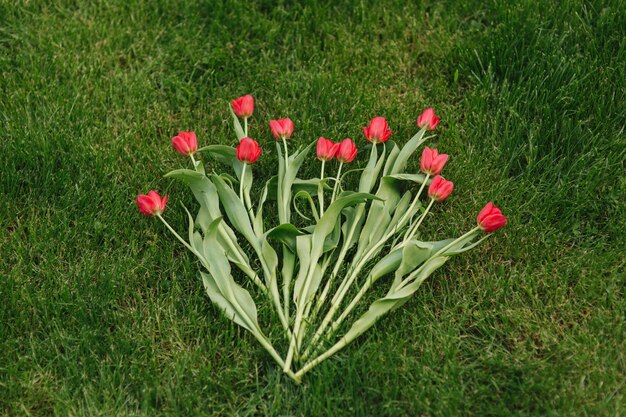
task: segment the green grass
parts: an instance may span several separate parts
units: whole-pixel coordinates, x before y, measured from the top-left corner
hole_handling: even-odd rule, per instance
[[[620,1],[521,1],[365,2],[239,2],[114,1],[86,2],[0,1],[0,415],[371,415],[478,415],[618,416],[624,409],[624,272],[626,108],[626,15]],[[468,230],[482,205],[491,199],[509,215],[509,225],[480,248],[450,262],[419,290],[415,298],[349,347],[311,372],[300,387],[289,381],[251,336],[220,316],[203,291],[192,256],[156,221],[140,216],[133,201],[137,193],[156,188],[172,195],[167,217],[181,231],[186,225],[180,202],[193,206],[191,193],[161,176],[185,162],[171,147],[170,139],[178,130],[195,129],[202,144],[234,143],[227,102],[247,92],[258,99],[250,133],[268,149],[255,171],[268,176],[275,168],[268,118],[290,116],[296,124],[298,141],[350,137],[365,145],[360,129],[373,115],[386,115],[399,143],[414,133],[417,114],[431,104],[443,118],[436,146],[453,157],[445,172],[456,184],[455,194],[425,224],[426,238],[444,238]],[[305,177],[319,168],[312,162]]]

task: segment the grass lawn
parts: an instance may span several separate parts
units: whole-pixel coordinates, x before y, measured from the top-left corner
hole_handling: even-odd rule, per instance
[[[620,1],[456,1],[308,2],[132,1],[4,1],[0,10],[0,415],[87,415],[458,416],[617,416],[624,412],[625,376],[624,236],[626,228],[626,13]],[[194,207],[191,192],[161,175],[187,162],[171,148],[170,138],[180,130],[196,130],[200,144],[235,144],[227,102],[247,92],[258,100],[250,132],[267,150],[255,168],[258,176],[268,177],[277,165],[267,123],[270,118],[291,117],[296,125],[296,141],[309,142],[323,136],[337,140],[348,136],[365,145],[361,129],[376,114],[386,116],[400,144],[416,132],[415,119],[424,107],[433,106],[442,117],[435,146],[452,156],[445,175],[456,183],[455,194],[424,225],[427,240],[456,236],[474,226],[477,211],[491,199],[509,216],[509,224],[479,248],[453,260],[432,276],[405,307],[384,319],[358,341],[312,371],[299,387],[287,378],[251,336],[221,316],[203,291],[194,259],[159,222],[140,215],[133,199],[153,187],[170,195],[169,221],[182,232],[187,229],[181,202]],[[315,175],[320,166],[314,161],[302,177]]]

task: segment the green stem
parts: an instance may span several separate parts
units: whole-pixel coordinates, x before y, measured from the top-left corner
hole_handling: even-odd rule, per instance
[[[165,225],[176,238],[186,247],[199,258],[201,262],[207,269],[208,271],[208,265],[205,264],[204,257],[198,252],[174,230],[160,214],[156,215]]]
[[[341,285],[331,302],[331,307],[311,341],[311,345],[315,344],[323,334],[333,318],[354,281],[361,270],[371,257],[375,255],[376,251],[384,245],[389,238],[395,234],[397,230],[401,229],[410,217],[416,205],[428,179],[428,173],[421,187],[416,195],[414,200],[410,207],[394,228],[376,243],[373,247],[368,250],[366,254],[360,257],[358,261],[355,258],[353,261],[355,265],[344,278]]]
[[[320,209],[320,213],[319,214],[320,218],[323,216],[324,212],[324,197],[323,186],[322,182],[324,178],[325,162],[327,161],[323,160],[322,159],[321,170],[320,179],[320,183],[318,187],[318,197]]]
[[[336,178],[333,190],[331,197],[331,205],[335,200],[337,191],[340,180],[341,172],[343,164],[343,162],[340,162]]]
[[[248,117],[244,117],[244,136],[247,137],[248,137]]]
[[[403,246],[406,242],[410,241],[417,231],[431,208],[435,201],[433,198],[430,202],[423,214],[419,218],[417,223],[409,229],[405,235],[405,237],[400,245],[401,246]]]
[[[309,315],[313,306],[313,299],[311,301],[307,303],[303,317],[303,322],[300,329],[299,338],[300,342],[302,342],[305,335],[306,328],[307,324],[311,322],[315,318]],[[331,259],[330,256],[325,256],[322,262],[321,269],[319,274],[323,277],[329,265]]]
[[[306,364],[295,374],[296,380],[301,380],[302,376],[323,361],[336,353],[352,341],[353,338],[347,339],[344,337],[327,351]],[[476,227],[449,244],[428,259],[432,259],[444,253],[460,241],[466,238],[480,229],[480,227]],[[409,277],[400,284],[396,291],[400,289],[417,276],[417,275],[423,266],[414,271]],[[368,288],[363,287],[357,296],[359,300]],[[338,326],[341,322],[338,320],[332,326]],[[356,303],[355,302],[351,303],[352,309]]]
[[[283,370],[286,371],[290,369],[296,347],[299,352],[298,338],[304,317],[307,299],[306,294],[308,294],[312,280],[312,276],[315,272],[315,266],[317,266],[317,262],[312,262],[308,269],[301,289],[300,294],[296,308],[296,315],[292,334]]]
[[[342,247],[342,251],[334,268],[331,276],[337,274],[340,267],[346,254],[347,250],[343,251],[344,247]],[[346,240],[349,242],[352,238],[359,220],[360,220],[360,215],[355,216],[355,220],[352,226],[350,231],[349,236]],[[333,302],[336,298],[338,293],[343,290],[347,280],[347,275],[342,281],[334,297],[333,298]],[[373,160],[376,149],[376,144],[372,143],[369,161]],[[358,206],[359,210],[358,213],[362,214],[365,204],[363,203]],[[357,262],[359,257],[360,247],[352,262]]]
[[[285,139],[286,138],[282,138],[283,146],[284,144],[285,160],[285,169],[286,171],[289,163],[288,154],[288,150],[287,143]]]
[[[409,209],[402,218],[398,225],[402,223],[406,220],[408,220],[407,217],[412,217],[412,212],[419,201],[419,198],[425,187],[427,183],[430,176],[430,174],[426,174],[424,181],[418,191]],[[398,229],[402,227],[401,225]]]
[[[241,201],[244,206],[246,205],[244,198],[243,192],[244,188],[244,182],[247,164],[243,162],[242,166],[242,170],[240,178],[240,183],[239,196]]]
[[[193,167],[195,171],[196,169],[196,161],[193,155],[194,154],[191,154],[189,155],[192,161]]]
[[[365,204],[364,203],[357,205],[357,211],[354,219],[332,272],[318,300],[314,314],[316,315],[321,309],[325,301],[331,285],[338,274],[340,268],[349,249],[348,244],[352,239],[359,221],[364,210]],[[321,324],[316,331],[308,347],[302,356],[307,357],[317,341],[322,335],[327,326],[334,315],[334,310],[339,307],[336,304],[337,297],[343,292],[347,291],[347,287],[351,285],[350,275],[346,274],[341,282],[337,291],[331,301],[331,307]],[[369,159],[370,163],[376,151],[376,144],[372,144]],[[358,261],[354,258],[353,262]]]
[[[324,360],[336,353],[340,350],[347,345],[348,341],[342,339],[327,351],[313,360],[308,363],[298,371],[295,375],[296,381],[300,381],[303,375],[305,374]]]
[[[239,196],[242,203],[248,214],[251,224],[254,225],[255,223],[255,219],[252,207],[252,203],[250,199],[249,190],[246,192],[244,185],[245,185],[245,175],[247,171],[247,164],[243,163],[242,167],[242,171],[240,179],[240,185]]]
[[[257,339],[273,358],[277,362],[280,367],[284,367],[284,361],[276,351],[269,341],[264,337],[259,337],[255,335]],[[297,377],[290,369],[284,372],[298,384],[301,382],[301,379]]]

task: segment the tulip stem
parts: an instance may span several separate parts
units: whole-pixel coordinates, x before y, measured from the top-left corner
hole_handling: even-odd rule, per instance
[[[295,375],[298,381],[302,376],[324,360],[336,353],[351,342],[354,338],[347,339],[344,337],[327,351],[305,364]],[[334,334],[338,327],[374,282],[369,278],[344,312],[331,326],[330,331],[330,335]],[[480,229],[480,226],[475,228],[466,233],[447,245],[429,258],[429,260],[441,255],[460,241],[466,238]],[[410,282],[416,278],[426,263],[425,261],[421,267],[411,273],[394,291],[399,291]],[[315,339],[311,344],[314,344]]]
[[[196,165],[197,167],[196,161],[193,155],[193,154],[188,155],[190,156],[193,166],[194,170],[196,170]]]
[[[242,170],[240,178],[240,186],[239,195],[240,199],[242,202],[242,204],[246,205],[245,202],[243,193],[244,187],[244,181],[246,170],[247,164],[243,163]]]
[[[361,256],[357,259],[353,259],[353,268],[350,270],[352,278],[345,277],[337,292],[333,298],[331,303],[334,304],[341,301],[345,295],[346,286],[350,286],[355,277],[354,275],[358,273],[364,264],[370,257],[374,255],[375,251],[379,248],[391,237],[396,233],[396,231],[402,228],[407,220],[411,217],[412,213],[419,201],[419,198],[424,189],[429,178],[429,174],[427,174],[425,179],[417,193],[411,205],[394,228],[381,239],[363,256]]]
[[[282,141],[284,146],[285,158],[285,170],[287,170],[289,162],[288,155],[288,150],[287,143],[284,137],[283,136]]]
[[[278,353],[276,351],[272,345],[263,334],[260,329],[256,328],[257,332],[251,332],[253,335],[273,358],[277,362],[279,366],[283,367],[285,363]],[[197,251],[176,232],[159,213],[157,216],[174,235],[180,242],[198,257],[198,258],[207,271],[210,271],[209,266],[203,256]],[[297,383],[301,382],[299,377],[298,379],[293,372],[289,369],[283,371]],[[256,327],[254,323],[246,323],[252,327]],[[276,306],[279,310],[279,317],[280,315],[280,303]],[[287,324],[286,330],[289,332],[289,328]],[[239,309],[239,306],[234,306],[234,308]]]
[[[248,137],[248,116],[244,117],[244,136],[247,137]]]
[[[201,261],[203,260],[203,256],[196,251],[193,247],[178,234],[169,224],[159,213],[157,216],[165,225],[176,238],[186,247],[193,253],[197,256],[198,256]],[[207,265],[203,265],[207,267],[207,271],[208,269]]]
[[[365,207],[364,202],[358,205],[355,216],[341,250],[332,272],[318,300],[314,312],[314,316],[318,314],[326,300],[327,295],[330,289],[332,283],[338,274],[344,259],[349,249],[349,245],[355,232]],[[335,294],[330,302],[330,309],[327,313],[322,322],[314,334],[312,339],[302,357],[307,358],[312,351],[316,349],[315,344],[322,335],[327,326],[333,318],[335,310],[340,306],[336,305],[338,297],[340,303],[344,296],[339,295],[343,292],[347,292],[347,288],[352,284],[351,274],[355,268],[350,268],[342,280]],[[369,159],[371,163],[373,158],[376,158],[376,144],[372,143]],[[353,265],[359,260],[353,259]]]
[[[436,200],[435,199],[431,199],[431,200],[423,214],[419,217],[418,222],[408,230],[400,246],[404,245],[406,242],[410,241],[417,231],[418,230],[429,211]]]
[[[333,203],[336,197],[336,194],[340,180],[341,172],[343,164],[343,162],[340,162],[333,190],[331,198],[331,204]]]
[[[445,252],[459,242],[468,237],[480,229],[480,227],[475,227],[466,233],[456,239],[429,257],[427,261],[422,264],[418,269],[413,272],[405,279],[401,282],[395,290],[396,291],[400,290],[405,286],[413,279],[414,279],[428,261],[428,260],[433,259],[441,255],[445,255]]]
[[[305,277],[298,301],[296,305],[296,315],[288,349],[283,368],[283,371],[286,372],[290,370],[295,351],[299,351],[298,340],[298,336],[300,333],[300,329],[306,305],[306,294],[308,293],[311,281],[310,277],[314,272],[314,267],[310,266],[307,271]]]
[[[331,306],[319,327],[313,337],[311,345],[315,344],[323,334],[327,327],[330,323],[339,308],[341,303],[347,294],[349,289],[361,270],[370,259],[375,255],[377,250],[381,248],[391,236],[395,234],[397,230],[401,229],[419,201],[419,198],[426,185],[429,175],[427,174],[426,178],[416,195],[414,201],[395,227],[378,241],[368,250],[366,254],[358,259],[353,259],[353,267],[348,271],[335,295],[331,301]]]
[[[325,162],[327,161],[323,160],[321,162],[321,166],[320,183],[318,187],[318,196],[320,208],[320,212],[319,214],[320,218],[323,216],[324,212],[324,201],[323,184],[322,182],[324,178]]]
[[[244,162],[240,179],[240,188],[239,195],[240,199],[250,218],[251,224],[254,224],[254,215],[250,198],[249,192],[244,193],[244,182],[245,176],[247,169],[247,164]]]
[[[412,217],[411,213],[419,201],[419,198],[425,187],[427,183],[430,176],[431,175],[427,173],[425,178],[415,197],[415,198],[410,207],[402,218],[400,222],[398,224],[398,228],[402,227],[401,224],[406,220],[408,216]]]

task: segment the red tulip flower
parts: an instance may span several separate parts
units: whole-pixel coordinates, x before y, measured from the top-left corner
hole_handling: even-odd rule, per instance
[[[477,222],[480,228],[485,232],[492,232],[506,225],[507,221],[507,217],[503,215],[500,209],[494,206],[492,202],[489,202],[480,212],[477,218]]]
[[[273,120],[270,121],[270,128],[273,135],[276,140],[289,140],[294,130],[294,125],[292,121],[288,118],[283,118],[285,119]]]
[[[156,191],[152,190],[146,195],[139,195],[136,200],[138,206],[141,213],[150,216],[156,216],[162,214],[165,209],[168,196],[161,198],[159,194]]]
[[[383,143],[387,141],[390,136],[392,132],[389,128],[386,119],[383,117],[377,116],[372,119],[367,127],[363,127],[363,131],[368,141],[369,141],[375,144],[378,143]]]
[[[178,135],[172,138],[172,143],[175,149],[180,153],[185,156],[189,156],[194,154],[198,150],[197,140],[195,132],[180,132]]]
[[[317,158],[321,161],[329,161],[334,158],[336,153],[339,148],[339,144],[327,139],[323,138],[319,138],[317,141],[317,148],[316,146],[317,154]]]
[[[248,164],[252,164],[256,162],[261,153],[261,148],[257,142],[249,137],[246,137],[241,139],[239,144],[236,148],[236,154],[238,159],[242,162]]]
[[[249,117],[253,114],[254,108],[254,98],[250,95],[246,95],[231,101],[232,106],[235,113],[238,117]]]
[[[422,154],[420,162],[421,171],[427,174],[432,175],[436,175],[440,174],[446,163],[448,159],[448,154],[439,154],[437,149],[432,149],[425,147]]]
[[[350,138],[345,138],[339,145],[337,149],[334,157],[342,163],[349,163],[353,161],[356,156],[358,150],[355,144]]]
[[[422,128],[426,126],[428,130],[434,130],[440,121],[440,117],[436,116],[433,108],[428,108],[418,117],[417,122],[418,128]]]
[[[437,175],[432,181],[429,187],[428,192],[429,197],[434,200],[438,202],[442,202],[444,200],[450,195],[454,188],[454,184],[450,181],[446,180],[441,176]]]

